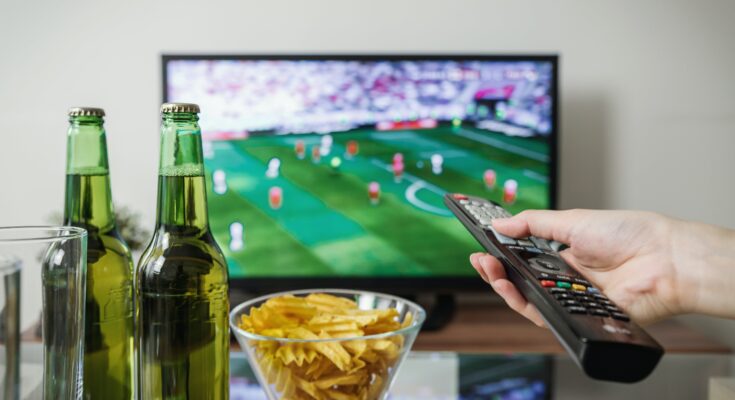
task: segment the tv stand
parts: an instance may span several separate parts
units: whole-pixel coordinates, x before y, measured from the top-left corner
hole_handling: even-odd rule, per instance
[[[565,354],[566,352],[549,330],[538,327],[508,307],[502,300],[490,301],[464,300],[460,294],[458,306],[453,321],[440,331],[420,332],[412,349],[418,351],[449,351],[474,354],[512,354],[516,353]],[[725,344],[710,338],[700,329],[689,326],[675,319],[669,319],[646,326],[652,336],[662,344],[668,354],[677,353],[704,354],[732,354],[733,350]]]

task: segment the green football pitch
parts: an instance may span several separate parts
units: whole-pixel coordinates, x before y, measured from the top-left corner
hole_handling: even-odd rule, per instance
[[[505,207],[514,213],[529,208],[548,208],[549,145],[541,139],[512,137],[467,127],[440,127],[426,130],[379,131],[366,129],[332,133],[333,143],[329,154],[314,162],[311,156],[313,147],[320,145],[322,134],[251,137],[246,140],[212,141],[213,156],[206,158],[211,231],[227,256],[231,277],[442,276],[474,275],[467,261],[469,253],[482,249],[443,205],[442,196],[447,192],[459,192],[487,197],[502,204],[503,182],[511,178],[518,182],[517,201]],[[234,221],[243,225],[242,248],[231,247],[230,226]],[[395,153],[403,153],[405,169],[401,180],[396,182],[391,165]],[[226,190],[220,195],[213,190],[212,174],[218,170],[225,172]],[[276,209],[270,208],[269,190],[276,186],[282,189],[282,206]],[[381,190],[379,204],[372,204],[368,196],[369,182],[378,182]],[[483,180],[483,172],[491,168],[498,174],[495,189],[488,189]],[[273,157],[281,160],[280,173],[274,177],[266,176],[267,164]],[[443,156],[442,172],[433,171],[430,159],[435,153]],[[299,159],[294,150],[297,139],[306,144],[306,158]],[[346,155],[347,142],[352,140],[359,144],[358,153],[352,157]],[[332,166],[335,156],[342,161],[336,169]]]

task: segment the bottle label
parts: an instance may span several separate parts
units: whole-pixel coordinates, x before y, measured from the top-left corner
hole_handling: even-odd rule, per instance
[[[160,167],[159,175],[164,176],[202,176],[204,172],[203,165],[199,164],[184,164],[186,165],[164,166]]]

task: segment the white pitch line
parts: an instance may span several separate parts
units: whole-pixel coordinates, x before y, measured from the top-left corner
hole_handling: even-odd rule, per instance
[[[426,189],[425,182],[419,181],[411,184],[406,190],[405,195],[407,200],[416,207],[428,212],[436,214],[442,216],[451,216],[451,214],[448,210],[441,208],[433,206],[417,198],[416,193],[417,192],[422,189]]]
[[[404,173],[402,177],[414,183],[417,182],[423,182],[426,188],[436,192],[438,194],[445,195],[446,191],[413,175],[409,173]],[[371,159],[371,163],[391,173],[393,172],[391,166],[378,160],[379,159]]]
[[[459,150],[444,150],[446,151],[426,152],[419,153],[419,157],[424,158],[431,158],[432,155],[437,154],[442,155],[443,159],[454,158],[462,158],[467,157],[467,152]]]
[[[527,177],[538,181],[544,183],[548,183],[548,178],[545,176],[538,173],[527,169],[523,169],[523,174]]]
[[[465,138],[486,144],[497,148],[533,159],[542,162],[549,162],[549,156],[541,153],[540,153],[518,146],[506,143],[494,138],[489,137],[460,128],[456,130],[456,134]]]
[[[446,191],[434,185],[408,173],[404,173],[403,178],[413,183],[407,188],[405,193],[407,200],[417,207],[426,211],[443,216],[449,216],[452,214],[447,210],[435,207],[420,200],[415,196],[416,192],[421,189],[426,189],[431,191],[442,197],[443,197]],[[392,172],[392,168],[379,160],[372,158],[371,163],[389,172]]]

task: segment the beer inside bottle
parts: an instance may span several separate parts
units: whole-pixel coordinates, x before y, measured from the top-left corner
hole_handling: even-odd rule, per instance
[[[229,399],[229,375],[228,276],[225,260],[209,229],[208,221],[200,128],[198,124],[198,106],[191,104],[163,104],[162,109],[161,150],[159,173],[157,219],[154,235],[139,264],[136,276],[136,310],[137,316],[136,349],[138,368],[138,394],[140,399]]]
[[[113,399],[128,400],[133,398],[133,265],[130,251],[117,231],[112,204],[105,131],[103,127],[104,110],[96,108],[74,108],[69,111],[70,123],[67,138],[67,167],[64,224],[82,227],[88,231],[86,295],[85,310],[85,344],[83,378],[85,399]]]

